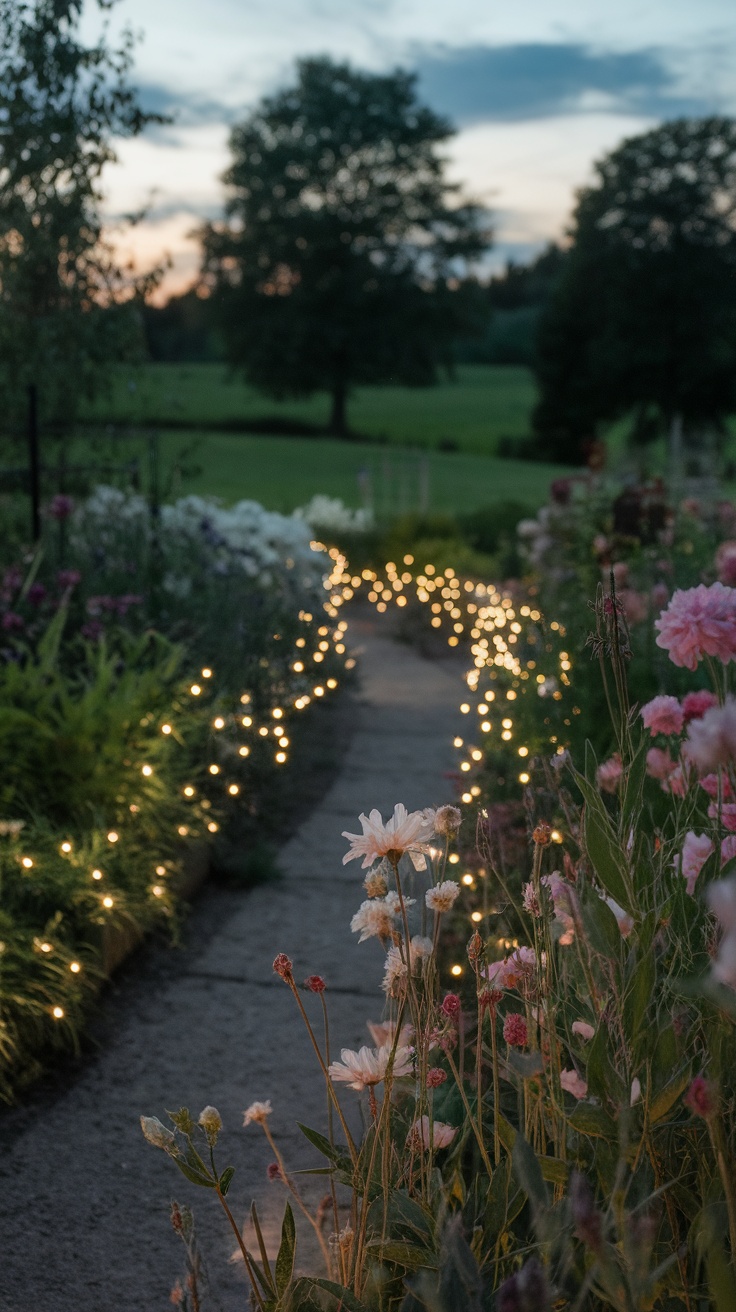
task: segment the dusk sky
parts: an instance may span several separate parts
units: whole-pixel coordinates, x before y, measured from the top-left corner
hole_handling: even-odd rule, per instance
[[[491,209],[497,237],[491,264],[527,259],[547,241],[563,235],[577,188],[590,179],[592,162],[625,137],[682,114],[736,113],[736,6],[732,0],[653,0],[646,6],[627,0],[615,7],[600,0],[525,0],[515,5],[474,0],[258,0],[123,0],[114,12],[114,23],[128,22],[143,38],[137,48],[135,75],[145,107],[173,112],[175,124],[120,146],[120,162],[105,175],[110,218],[148,206],[150,217],[120,243],[144,267],[168,252],[175,263],[165,289],[181,291],[197,272],[197,247],[189,234],[198,221],[221,214],[229,128],[264,94],[289,83],[297,56],[326,53],[375,71],[400,65],[418,72],[420,94],[432,107],[450,116],[460,131],[447,148],[452,177]]]

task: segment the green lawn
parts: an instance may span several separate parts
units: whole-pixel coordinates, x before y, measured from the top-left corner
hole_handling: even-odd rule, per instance
[[[354,431],[373,437],[384,437],[393,444],[433,448],[447,440],[456,442],[459,451],[494,455],[500,437],[520,438],[529,434],[529,420],[536,393],[531,372],[522,366],[458,366],[457,377],[431,388],[369,387],[357,389],[349,405],[349,422]],[[274,402],[230,375],[221,364],[172,365],[156,364],[119,372],[112,393],[87,410],[87,416],[109,421],[165,423],[182,422],[215,429],[224,422],[279,417],[325,425],[329,409],[329,398],[323,393],[302,401]]]
[[[396,447],[385,448],[365,443],[347,443],[325,438],[299,438],[206,432],[188,434],[169,432],[160,436],[160,464],[164,482],[175,469],[182,449],[191,446],[184,463],[199,467],[199,472],[182,480],[174,479],[167,492],[170,497],[194,492],[218,496],[228,503],[244,498],[256,500],[273,509],[288,512],[320,493],[340,498],[348,505],[359,506],[369,496],[380,518],[425,507],[435,511],[465,511],[513,498],[534,509],[545,500],[551,479],[571,472],[556,466],[461,453],[423,452]],[[147,462],[139,441],[136,445],[145,474]],[[135,447],[127,446],[118,456],[132,454]]]

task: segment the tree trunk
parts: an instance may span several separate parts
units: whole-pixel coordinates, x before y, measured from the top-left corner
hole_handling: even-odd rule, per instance
[[[346,414],[347,388],[344,378],[338,378],[333,385],[331,412],[329,426],[329,431],[337,437],[345,437],[348,431]]]

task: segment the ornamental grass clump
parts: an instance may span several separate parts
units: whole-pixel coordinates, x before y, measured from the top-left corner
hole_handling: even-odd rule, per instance
[[[361,815],[361,833],[349,833],[345,861],[362,860],[367,897],[354,916],[355,952],[384,954],[384,1018],[370,1029],[376,1047],[331,1054],[328,987],[299,986],[292,959],[280,953],[273,968],[291,993],[309,1035],[326,1094],[325,1131],[301,1127],[326,1162],[328,1200],[313,1211],[277,1148],[269,1123],[270,1104],[253,1104],[245,1117],[267,1133],[288,1196],[280,1249],[274,1264],[253,1212],[253,1247],[228,1198],[233,1168],[215,1165],[211,1107],[196,1122],[184,1111],[171,1118],[173,1129],[144,1120],[144,1132],[192,1182],[214,1191],[240,1246],[254,1304],[264,1312],[350,1309],[356,1312],[675,1312],[729,1312],[736,1307],[736,882],[730,798],[736,788],[736,760],[730,728],[733,664],[719,635],[715,660],[697,626],[711,622],[699,594],[690,613],[689,646],[714,677],[713,701],[650,704],[642,718],[627,681],[628,640],[613,591],[598,598],[592,647],[605,681],[619,768],[612,789],[590,748],[581,762],[535,760],[524,795],[529,851],[516,869],[498,860],[482,814],[475,873],[454,881],[458,863],[448,861],[455,832],[432,810]],[[323,1255],[324,1273],[297,1274],[293,1207],[308,1214]],[[682,768],[682,787],[667,791],[646,770],[653,735],[667,739]],[[716,745],[708,756],[687,750],[706,716],[702,737]],[[364,1109],[363,1134],[356,1138],[348,1098]],[[679,600],[678,625],[683,625],[688,601]]]

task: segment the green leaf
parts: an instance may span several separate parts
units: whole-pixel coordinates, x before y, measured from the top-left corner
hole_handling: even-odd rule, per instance
[[[632,1044],[636,1043],[654,993],[656,970],[654,953],[650,951],[643,954],[632,970],[626,989],[624,1001],[624,1018],[628,1042]]]
[[[586,1077],[590,1092],[606,1104],[611,1101],[620,1106],[625,1096],[628,1102],[628,1094],[611,1058],[609,1031],[605,1025],[599,1024],[589,1049],[586,1066]]]
[[[517,1132],[512,1151],[512,1165],[517,1181],[528,1197],[534,1211],[546,1208],[548,1204],[548,1196],[539,1161],[531,1146],[521,1133]]]
[[[621,830],[624,834],[629,832],[640,808],[643,792],[643,786],[646,775],[646,762],[648,746],[648,735],[641,740],[626,776],[625,787],[621,808]]]
[[[340,1312],[369,1312],[365,1304],[358,1299],[351,1290],[333,1281],[323,1278],[302,1277],[295,1287],[295,1294],[316,1289],[324,1291],[332,1295],[335,1299]],[[297,1300],[296,1307],[300,1309],[301,1303]]]
[[[318,1132],[298,1122],[298,1127],[309,1141],[325,1156],[336,1164],[343,1166],[347,1159],[345,1154],[335,1146],[331,1145],[328,1139]]]
[[[583,836],[585,849],[600,883],[608,894],[623,908],[634,916],[635,912],[629,877],[628,864],[599,793],[582,775],[577,774],[576,779],[585,799],[585,806],[583,814]]]
[[[174,1158],[181,1172],[193,1183],[204,1187],[211,1188],[215,1188],[215,1180],[190,1167],[186,1162],[179,1157]]]
[[[438,1261],[437,1256],[426,1249],[413,1244],[396,1241],[383,1241],[378,1239],[370,1242],[367,1247],[383,1262],[396,1264],[412,1271],[424,1268],[437,1269]]]
[[[226,1196],[235,1173],[235,1168],[231,1166],[225,1169],[220,1177],[219,1184],[220,1191],[224,1197]]]
[[[649,1118],[651,1123],[655,1124],[666,1116],[689,1084],[691,1077],[689,1070],[684,1070],[677,1073],[652,1100],[649,1106]]]
[[[562,1185],[567,1183],[569,1175],[569,1165],[559,1159],[546,1156],[542,1156],[538,1159],[542,1177],[545,1182]]]
[[[602,1108],[589,1103],[580,1102],[568,1119],[568,1123],[573,1130],[591,1137],[599,1137],[612,1142],[617,1139],[617,1129],[614,1121]]]
[[[275,1277],[278,1294],[281,1299],[292,1280],[295,1260],[296,1242],[296,1232],[293,1214],[290,1204],[287,1200],[282,1225],[281,1240],[275,1266]]]

